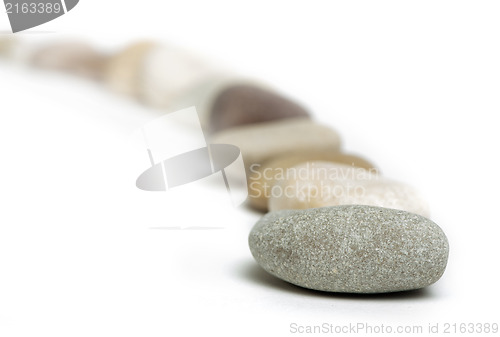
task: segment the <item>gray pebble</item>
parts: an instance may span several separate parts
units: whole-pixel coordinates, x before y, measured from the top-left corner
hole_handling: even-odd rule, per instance
[[[430,220],[422,216],[404,211],[373,206],[353,205],[345,205],[302,210],[282,210],[268,213],[256,223],[249,236],[249,247],[257,262],[268,272],[284,280],[299,286],[322,291],[352,293],[383,293],[419,289],[435,283],[443,274],[447,263],[449,247],[447,239],[440,227]]]

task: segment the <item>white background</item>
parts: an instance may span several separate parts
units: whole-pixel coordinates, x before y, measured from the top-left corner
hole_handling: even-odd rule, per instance
[[[131,156],[130,133],[162,113],[112,94],[93,83],[56,74],[35,71],[0,61],[0,336],[257,336],[288,336],[291,324],[312,325],[325,322],[340,325],[355,323],[423,325],[453,323],[498,323],[499,191],[498,124],[500,77],[500,3],[496,1],[251,1],[82,1],[73,11],[52,22],[17,35],[31,42],[78,36],[106,50],[113,50],[143,37],[184,46],[272,84],[306,105],[318,120],[340,131],[346,151],[360,154],[375,162],[386,176],[415,185],[430,202],[433,220],[447,233],[451,247],[448,267],[440,282],[420,292],[380,296],[353,296],[317,293],[291,286],[264,273],[253,260],[247,245],[248,232],[260,215],[243,207],[233,209],[227,205],[223,188],[193,184],[161,195],[135,189],[135,178],[145,167]],[[225,227],[219,230],[160,230],[155,227],[202,225]],[[6,14],[0,13],[0,30],[4,36],[10,30]]]

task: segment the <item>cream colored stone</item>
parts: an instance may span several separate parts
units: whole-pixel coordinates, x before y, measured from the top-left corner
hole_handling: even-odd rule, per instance
[[[4,36],[0,37],[0,56],[8,58],[10,61],[15,62],[21,64],[32,64],[32,60],[34,55],[45,48],[50,45],[61,45],[62,41],[50,39],[32,40],[19,39],[14,36],[10,35],[11,36]],[[66,44],[74,44],[76,41],[67,41]]]
[[[209,142],[219,144],[230,144],[238,146],[241,150],[247,172],[250,172],[250,169],[253,164],[260,164],[269,159],[298,151],[304,152],[309,151],[330,151],[335,152],[339,150],[340,142],[340,138],[337,132],[328,127],[316,123],[307,118],[291,118],[282,120],[231,128],[215,134],[211,138]]]
[[[254,208],[264,211],[268,211],[269,191],[277,182],[275,178],[279,175],[287,175],[286,171],[290,168],[302,163],[313,161],[325,161],[345,164],[354,167],[358,167],[370,170],[376,170],[374,165],[362,158],[357,156],[335,151],[321,151],[311,150],[313,151],[296,152],[266,161],[261,165],[253,167],[248,178],[249,203]]]
[[[13,50],[16,46],[18,44],[16,39],[15,39],[10,36],[0,36],[0,56],[5,57],[10,57]]]
[[[251,86],[274,93],[270,87],[259,81],[239,75],[226,69],[218,64],[202,58],[186,50],[174,46],[164,45],[155,45],[148,42],[142,42],[130,46],[120,53],[110,59],[105,70],[105,78],[111,88],[123,94],[136,97],[146,105],[166,111],[171,112],[192,106],[196,107],[202,127],[207,131],[209,131],[212,108],[219,95],[230,88],[237,86]]]
[[[170,46],[158,46],[149,52],[144,61],[141,77],[140,97],[147,104],[159,108],[171,108],[175,101],[195,90],[202,84],[213,82],[217,82],[222,75],[216,66],[197,57],[191,53],[181,49]]]
[[[173,111],[192,106],[196,107],[203,129],[209,131],[212,111],[214,104],[221,93],[235,86],[251,86],[274,93],[273,89],[257,80],[237,74],[214,62],[200,58],[188,51],[171,46],[158,46],[151,50],[144,59],[141,74],[141,80],[139,90],[140,99],[147,105],[169,111]]]
[[[181,91],[167,91],[163,97],[160,93],[163,91],[161,83],[157,85],[149,85],[145,87],[149,93],[150,97],[144,100],[146,104],[165,109],[168,111],[174,111],[192,106],[196,107],[202,126],[207,133],[210,129],[211,114],[213,103],[220,93],[231,86],[244,85],[252,85],[268,89],[265,85],[259,82],[250,79],[227,73],[215,73],[197,82],[187,86]],[[155,95],[159,99],[154,99]]]
[[[388,179],[375,172],[368,170],[345,165],[326,162],[317,161],[304,163],[293,167],[288,170],[288,175],[279,181],[269,192],[269,207],[270,211],[289,209],[304,209],[342,205],[362,205],[377,206],[402,210],[429,217],[429,207],[415,189],[405,184]]]
[[[109,59],[104,70],[104,80],[112,90],[122,94],[136,97],[140,91],[144,65],[147,55],[155,48],[155,44],[147,41],[142,41],[131,45]]]
[[[99,78],[107,58],[94,48],[85,42],[73,41],[56,41],[39,43],[28,43],[11,38],[0,41],[0,53],[18,62],[27,64],[37,68],[60,71],[74,74],[80,76],[94,78]]]

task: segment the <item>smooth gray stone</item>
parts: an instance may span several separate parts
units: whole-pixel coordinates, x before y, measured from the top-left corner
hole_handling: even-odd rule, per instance
[[[322,291],[352,293],[376,293],[395,292],[423,288],[436,282],[442,275],[446,267],[449,249],[448,240],[440,227],[430,220],[422,216],[404,211],[373,206],[353,205],[345,205],[302,210],[282,210],[268,213],[256,223],[249,236],[249,247],[257,262],[268,272],[279,278],[299,286]]]

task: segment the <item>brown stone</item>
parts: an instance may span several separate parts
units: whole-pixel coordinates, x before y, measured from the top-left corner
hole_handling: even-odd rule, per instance
[[[300,105],[270,90],[250,85],[236,85],[224,89],[214,100],[210,114],[210,131],[216,132],[236,126],[273,121],[285,118],[302,117],[308,117],[309,113]]]

